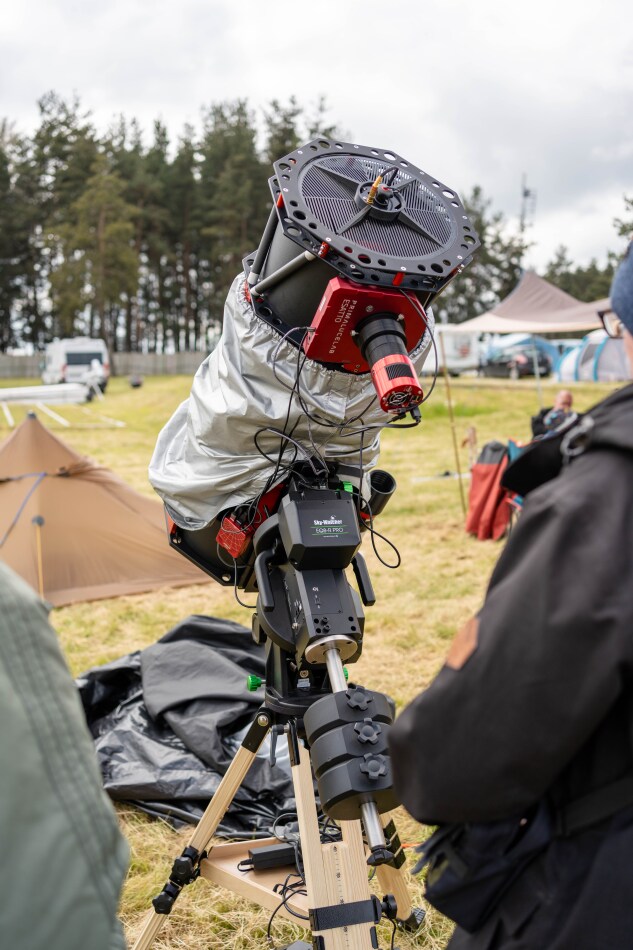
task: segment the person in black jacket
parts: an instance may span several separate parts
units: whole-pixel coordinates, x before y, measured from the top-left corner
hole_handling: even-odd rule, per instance
[[[528,814],[538,801],[548,800],[556,824],[549,843],[508,888],[490,915],[473,934],[457,927],[449,950],[625,950],[633,947],[633,510],[633,385],[627,385],[586,413],[580,423],[535,443],[515,464],[522,495],[527,495],[521,518],[494,571],[482,609],[457,636],[436,679],[398,718],[391,732],[390,746],[396,790],[409,813],[425,824],[495,821]],[[633,375],[633,252],[630,248],[614,279],[611,296],[612,314],[604,318],[607,331],[623,336]]]

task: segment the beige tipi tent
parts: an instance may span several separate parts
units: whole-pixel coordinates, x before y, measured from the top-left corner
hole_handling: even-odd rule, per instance
[[[54,435],[31,413],[0,447],[0,558],[35,588],[45,600],[56,606],[208,581],[207,576],[168,547],[162,504],[137,493],[111,472],[75,452]]]

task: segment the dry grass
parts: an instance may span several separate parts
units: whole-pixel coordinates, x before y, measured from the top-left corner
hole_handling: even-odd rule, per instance
[[[380,465],[395,475],[399,488],[380,520],[379,529],[394,542],[402,554],[402,567],[391,571],[380,564],[366,540],[364,546],[379,603],[367,613],[364,652],[354,671],[354,679],[393,696],[399,706],[411,700],[431,679],[441,664],[451,636],[481,604],[488,576],[501,548],[493,542],[478,542],[465,535],[457,480],[434,477],[456,468],[444,384],[440,381],[418,429],[384,433]],[[60,608],[51,615],[73,674],[151,644],[176,623],[193,613],[221,616],[250,625],[250,612],[236,604],[231,591],[212,584]],[[89,407],[93,417],[104,414],[126,422],[126,429],[84,428],[89,419],[75,407],[63,407],[60,414],[73,421],[70,430],[41,418],[74,448],[108,466],[143,494],[153,495],[145,474],[157,433],[178,403],[187,396],[190,380],[183,377],[148,378],[141,389],[131,389],[123,379],[113,379],[105,401]],[[156,948],[230,948],[249,950],[264,943],[269,914],[202,881],[182,897]],[[464,438],[467,426],[476,426],[480,446],[490,439],[529,438],[529,416],[539,408],[533,382],[509,383],[463,379],[452,383],[458,443]],[[119,808],[121,826],[131,846],[132,862],[120,909],[132,941],[152,897],[164,883],[173,859],[190,833],[176,833],[163,822],[151,821],[129,808]],[[398,946],[431,949],[444,947],[451,926],[432,911],[416,940],[399,934]],[[603,386],[578,386],[575,391],[577,409],[584,410],[611,390]],[[402,812],[398,824],[403,841],[418,841],[424,831]],[[301,937],[301,930],[275,920],[274,937],[277,946]],[[544,383],[545,402],[550,404],[557,384]],[[390,926],[381,928],[381,945],[389,946]],[[411,882],[416,901],[421,902],[420,882]],[[467,451],[461,448],[461,467],[468,471]],[[383,544],[378,549],[389,561],[394,556]],[[6,435],[6,423],[0,417],[0,435]]]

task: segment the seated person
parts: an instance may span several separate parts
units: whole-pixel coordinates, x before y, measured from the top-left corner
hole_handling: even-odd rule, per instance
[[[557,395],[553,406],[541,409],[539,413],[531,418],[531,424],[533,437],[539,437],[556,428],[562,423],[571,415],[572,411],[573,396],[569,390],[561,390]]]

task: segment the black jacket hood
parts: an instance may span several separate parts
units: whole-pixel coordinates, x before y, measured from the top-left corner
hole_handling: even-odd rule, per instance
[[[558,475],[563,465],[584,452],[600,448],[609,448],[633,453],[633,383],[617,391],[581,416],[575,415],[557,429],[529,445],[506,470],[502,479],[503,487],[523,496]]]

